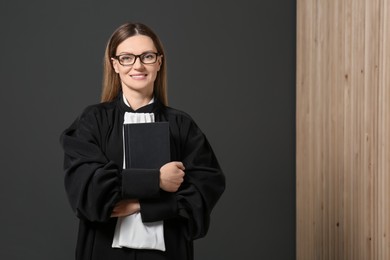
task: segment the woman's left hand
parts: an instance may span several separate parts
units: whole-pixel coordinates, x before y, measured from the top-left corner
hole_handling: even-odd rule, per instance
[[[115,206],[111,214],[111,217],[122,217],[126,216],[131,215],[140,211],[140,205],[138,200],[134,199],[130,199],[128,200],[123,200],[118,202]]]

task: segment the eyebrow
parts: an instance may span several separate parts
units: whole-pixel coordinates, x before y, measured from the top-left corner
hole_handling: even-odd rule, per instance
[[[118,54],[118,56],[121,55],[125,54],[129,54],[136,55],[134,53],[128,52],[122,52]],[[140,55],[142,54],[151,52],[156,53],[157,51],[152,50],[149,50],[142,52]]]

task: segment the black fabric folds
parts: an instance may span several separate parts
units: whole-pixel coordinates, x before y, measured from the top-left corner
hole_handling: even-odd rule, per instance
[[[121,259],[156,260],[160,259],[181,260],[193,259],[193,240],[205,236],[209,226],[211,212],[225,189],[225,178],[207,139],[189,115],[185,113],[163,105],[157,101],[135,111],[125,105],[120,95],[115,101],[91,106],[85,109],[72,125],[62,133],[60,141],[65,153],[64,165],[65,175],[65,187],[70,204],[76,215],[80,219],[79,232],[76,251],[76,259],[108,259],[112,260]],[[171,161],[182,161],[186,169],[184,182],[178,191],[174,193],[163,192],[159,187],[159,174],[158,169],[122,169],[123,163],[123,118],[126,111],[133,112],[151,112],[155,113],[156,122],[169,121]],[[141,215],[144,222],[164,220],[164,234],[166,245],[166,251],[121,249],[111,247],[116,222],[116,218],[110,218],[113,207],[119,201],[130,197],[139,199],[141,206]]]

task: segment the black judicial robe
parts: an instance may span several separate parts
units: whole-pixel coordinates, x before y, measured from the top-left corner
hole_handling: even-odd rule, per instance
[[[210,213],[225,189],[225,179],[215,156],[205,136],[190,116],[183,112],[163,105],[158,100],[135,111],[125,105],[121,92],[114,101],[88,106],[71,126],[62,133],[60,140],[65,153],[64,165],[65,175],[65,187],[71,206],[79,220],[79,229],[76,250],[76,260],[116,259],[159,260],[185,260],[193,259],[193,240],[205,236],[209,226]],[[186,176],[180,188],[176,193],[165,192],[159,188],[159,169],[123,169],[123,141],[122,131],[125,112],[155,113],[155,121],[169,121],[170,131],[171,160],[184,162]],[[163,220],[166,251],[119,248],[111,248],[117,218],[109,218],[113,208],[119,200],[135,198],[140,200],[142,221],[149,222]]]

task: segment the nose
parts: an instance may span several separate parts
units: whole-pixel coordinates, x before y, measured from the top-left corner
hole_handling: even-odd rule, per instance
[[[143,67],[143,63],[141,61],[140,57],[136,57],[136,59],[133,65],[134,70],[135,69],[139,69]]]

